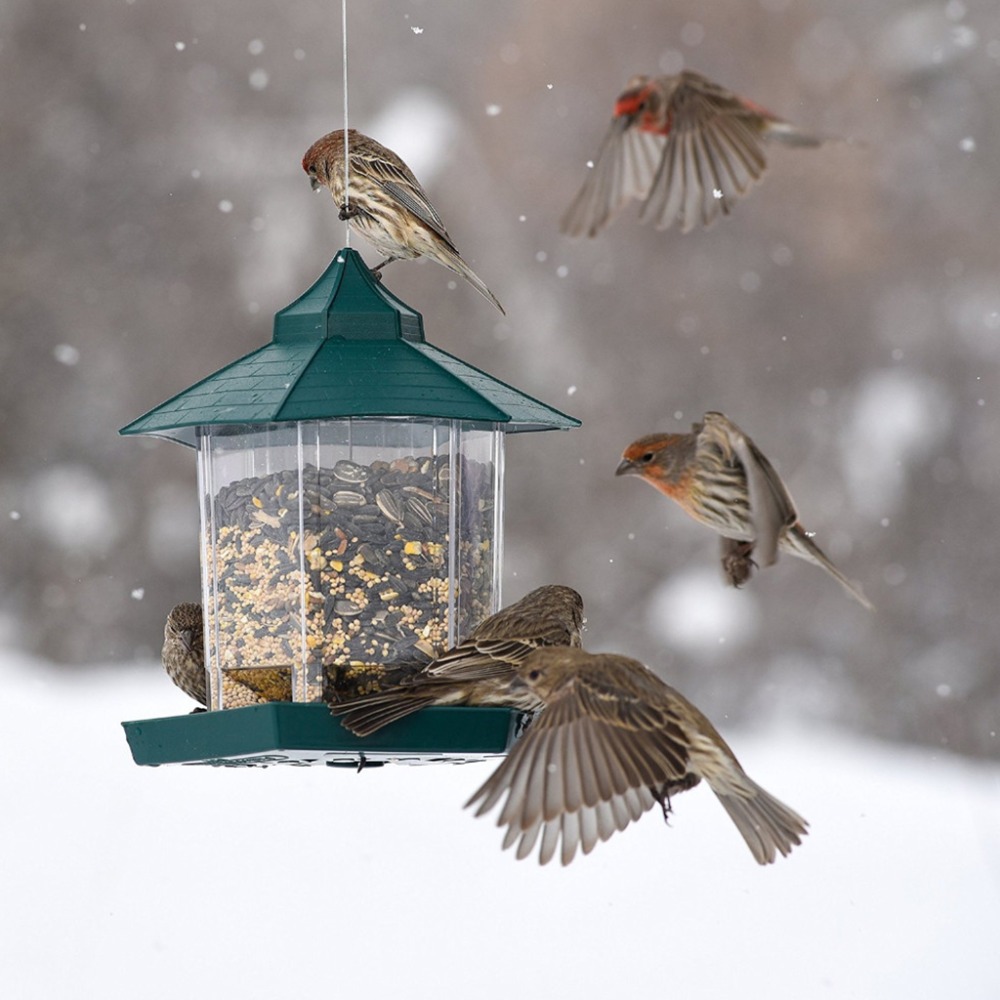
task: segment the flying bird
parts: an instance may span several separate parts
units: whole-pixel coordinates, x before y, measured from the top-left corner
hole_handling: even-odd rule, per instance
[[[561,230],[571,236],[596,236],[630,200],[642,201],[641,222],[652,220],[658,229],[667,229],[677,221],[685,234],[700,224],[707,227],[721,215],[728,215],[734,202],[743,197],[767,169],[765,146],[772,139],[788,146],[815,147],[823,141],[691,70],[672,76],[634,76],[615,104],[614,116],[587,179],[562,219]]]
[[[721,412],[708,412],[689,434],[657,433],[637,439],[625,449],[615,475],[637,475],[677,503],[688,515],[722,535],[722,561],[725,574],[737,587],[749,577],[752,565],[772,566],[781,550],[819,566],[836,579],[851,596],[869,610],[874,609],[859,587],[846,578],[830,561],[799,522],[797,511],[787,488],[769,461],[745,433]]]
[[[484,620],[466,639],[425,666],[417,675],[397,687],[330,706],[332,713],[341,717],[342,724],[357,735],[368,736],[384,726],[427,706],[460,705],[483,705],[506,706],[532,712],[541,704],[529,690],[510,690],[509,685],[518,664],[536,648],[554,646],[578,647],[583,626],[583,604],[581,596],[571,587],[548,585],[534,590],[516,602]]]
[[[485,815],[504,797],[497,824],[507,827],[503,848],[517,844],[516,858],[527,858],[539,843],[539,863],[546,864],[559,852],[562,865],[570,864],[579,849],[586,854],[659,803],[666,819],[672,811],[671,797],[706,781],[736,826],[759,864],[768,864],[789,853],[807,832],[807,821],[751,780],[712,723],[689,701],[640,662],[614,653],[593,654],[574,648],[539,648],[519,664],[509,686],[512,693],[527,691],[545,706],[497,769],[465,804],[478,806],[475,816]]]
[[[334,131],[317,140],[307,151],[301,163],[315,191],[326,186],[340,211],[340,218],[349,220],[352,229],[361,234],[386,259],[373,269],[376,273],[392,261],[426,256],[460,275],[504,314],[500,302],[463,259],[446,230],[440,217],[412,172],[398,155],[368,136],[350,128],[348,132],[349,186],[345,198],[344,155],[344,130]]]

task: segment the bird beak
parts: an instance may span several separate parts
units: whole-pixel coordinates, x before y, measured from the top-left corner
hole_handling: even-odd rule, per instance
[[[180,632],[180,639],[183,646],[188,653],[194,653],[194,632],[190,629],[185,629]]]
[[[627,459],[623,459],[616,469],[615,475],[618,476],[630,474],[635,474],[639,471],[633,462]]]
[[[319,190],[322,186],[319,180],[315,176],[311,176],[310,181],[311,187],[314,192]]]

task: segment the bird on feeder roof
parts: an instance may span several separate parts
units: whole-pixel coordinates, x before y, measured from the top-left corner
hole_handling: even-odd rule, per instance
[[[310,178],[313,189],[328,188],[343,220],[349,220],[351,228],[368,240],[386,259],[374,269],[376,273],[393,260],[429,257],[462,277],[505,314],[501,303],[460,255],[437,212],[413,173],[398,155],[375,140],[353,129],[347,131],[349,185],[345,196],[344,133],[342,129],[327,134],[312,144],[303,158],[302,166]]]

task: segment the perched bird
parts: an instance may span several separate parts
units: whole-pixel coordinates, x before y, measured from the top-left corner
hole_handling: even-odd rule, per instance
[[[634,76],[616,102],[614,116],[585,183],[561,220],[562,231],[571,236],[596,236],[632,198],[643,202],[641,221],[653,220],[658,229],[666,229],[679,220],[683,233],[730,213],[731,204],[747,193],[752,184],[760,179],[766,169],[765,140],[777,140],[789,146],[819,146],[821,141],[693,71],[685,71],[675,76]]]
[[[162,663],[170,679],[182,690],[202,706],[207,706],[208,700],[203,641],[203,617],[201,605],[196,603],[182,603],[175,606],[169,614],[164,627],[164,642],[161,655]]]
[[[359,736],[367,736],[388,724],[429,705],[499,705],[529,711],[542,707],[540,702],[528,689],[508,690],[517,665],[536,648],[552,646],[580,647],[580,635],[583,625],[583,602],[579,594],[567,586],[549,585],[538,588],[485,620],[463,641],[427,665],[414,677],[398,687],[330,706],[334,715],[340,716],[344,726]]]
[[[615,475],[638,475],[675,502],[691,517],[722,534],[722,566],[731,583],[738,586],[749,577],[753,554],[762,566],[773,565],[780,550],[813,563],[830,573],[863,607],[874,609],[861,590],[836,569],[799,522],[795,505],[777,472],[748,436],[722,413],[708,412],[689,434],[656,433],[638,439],[626,448]]]
[[[310,178],[313,189],[328,187],[342,219],[349,219],[351,227],[371,243],[386,259],[375,268],[375,272],[395,260],[426,256],[440,263],[465,279],[504,314],[503,307],[486,285],[464,261],[423,189],[407,165],[392,151],[352,128],[348,132],[349,197],[345,198],[344,156],[344,130],[334,131],[317,140],[306,153],[301,164]]]
[[[539,862],[546,864],[560,847],[561,864],[570,864],[579,847],[586,854],[659,802],[666,819],[672,810],[670,795],[692,788],[704,778],[738,828],[758,863],[771,864],[779,853],[786,857],[806,833],[807,822],[749,778],[720,734],[696,707],[640,662],[621,655],[568,649],[537,649],[518,666],[509,686],[513,693],[525,689],[545,705],[499,767],[465,805],[479,805],[475,816],[485,815],[506,795],[497,824],[508,828],[503,845],[505,849],[517,842],[517,859],[528,857],[540,839]]]

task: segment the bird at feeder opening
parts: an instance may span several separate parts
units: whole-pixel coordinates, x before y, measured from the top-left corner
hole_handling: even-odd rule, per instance
[[[345,727],[360,736],[368,736],[379,729],[424,707],[454,705],[505,706],[531,712],[543,705],[528,689],[512,690],[509,686],[518,665],[536,648],[558,646],[579,647],[584,623],[582,599],[578,592],[566,586],[548,585],[536,589],[480,623],[466,639],[422,668],[420,672],[395,688],[332,705],[331,709]]]

